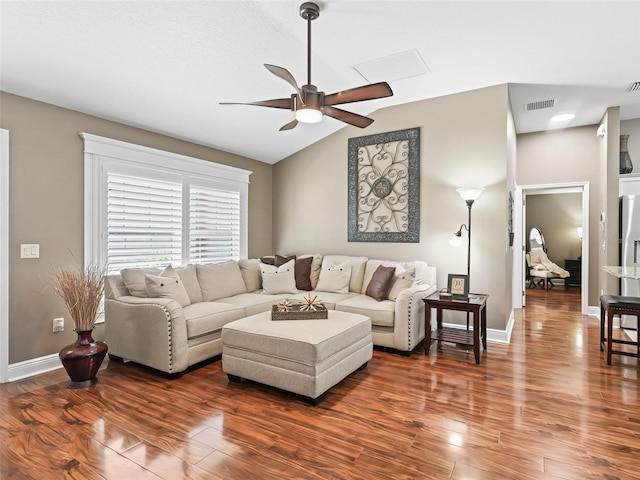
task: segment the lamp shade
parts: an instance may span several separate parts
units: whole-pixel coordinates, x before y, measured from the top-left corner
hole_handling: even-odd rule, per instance
[[[298,121],[302,123],[317,123],[321,121],[323,116],[321,111],[316,109],[310,108],[301,108],[296,111],[295,116]]]
[[[464,201],[475,201],[481,194],[484,190],[484,188],[459,188],[455,191],[457,191]]]
[[[454,234],[449,241],[449,244],[455,247],[459,247],[462,245],[462,241],[461,236],[457,235]]]
[[[577,227],[577,234],[580,239],[584,238],[583,237],[583,227]]]

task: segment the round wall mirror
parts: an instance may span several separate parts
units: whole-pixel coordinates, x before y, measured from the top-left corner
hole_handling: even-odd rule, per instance
[[[545,243],[544,242],[544,238],[541,232],[538,228],[535,227],[530,230],[529,237],[530,249],[537,248],[541,248],[546,251]]]

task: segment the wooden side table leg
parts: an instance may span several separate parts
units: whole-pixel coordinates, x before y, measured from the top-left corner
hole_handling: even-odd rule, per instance
[[[425,355],[429,355],[430,348],[431,344],[431,306],[427,304],[425,306],[425,332],[424,349]]]
[[[486,318],[486,306],[482,309],[481,318],[481,326],[482,344],[484,349],[486,350],[487,349],[487,345]]]
[[[473,346],[475,359],[475,363],[478,364],[480,363],[480,323],[479,319],[480,313],[477,309],[473,313],[473,326],[474,324],[473,333]]]
[[[605,334],[604,333],[606,314],[604,307],[604,306],[601,302],[600,313],[600,351],[603,351],[604,349]]]

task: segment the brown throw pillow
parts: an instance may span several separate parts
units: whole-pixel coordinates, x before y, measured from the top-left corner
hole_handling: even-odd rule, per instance
[[[311,278],[311,269],[313,257],[307,257],[300,259],[296,259],[295,264],[295,272],[296,288],[299,290],[312,291]]]
[[[283,265],[291,260],[295,260],[297,256],[293,255],[286,257],[279,255],[275,254],[275,261],[274,266],[278,267],[282,265]]]
[[[262,263],[267,265],[271,265],[275,266],[275,256],[272,256],[268,257],[262,257],[259,259],[261,264]]]
[[[366,289],[366,295],[371,297],[378,301],[386,299],[390,284],[394,276],[395,271],[395,267],[387,267],[380,265],[374,273]]]

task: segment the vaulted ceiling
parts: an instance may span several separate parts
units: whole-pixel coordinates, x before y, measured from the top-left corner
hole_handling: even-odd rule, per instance
[[[221,106],[222,101],[246,102],[291,96],[292,87],[263,68],[264,62],[288,68],[300,85],[306,83],[307,30],[297,1],[72,1],[22,2],[1,0],[0,5],[1,27],[0,88],[4,91],[198,143],[273,164],[346,125],[326,116],[320,124],[305,124],[284,133],[277,130],[294,117],[292,111],[250,106]],[[382,59],[377,69],[394,90],[394,97],[346,105],[344,109],[365,115],[385,107],[509,82],[512,108],[518,133],[598,123],[607,107],[620,105],[621,119],[640,118],[640,89],[628,91],[633,82],[640,82],[640,1],[365,1],[329,0],[320,2],[321,16],[312,23],[312,82],[328,94],[380,80],[375,72],[358,73],[355,66]],[[552,115],[574,113],[574,120],[551,122]]]

